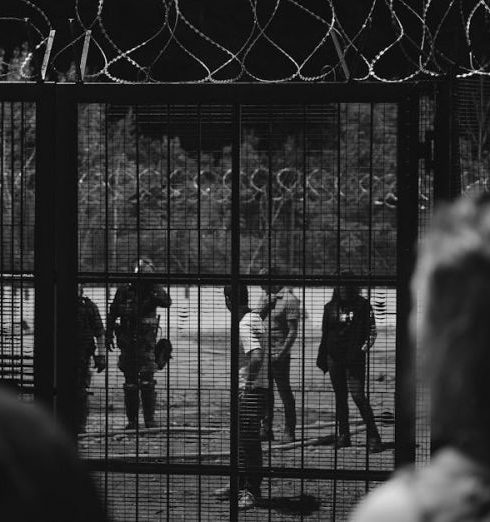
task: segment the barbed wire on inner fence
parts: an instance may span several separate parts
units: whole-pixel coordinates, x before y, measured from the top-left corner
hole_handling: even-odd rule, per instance
[[[301,170],[288,167],[275,171],[269,180],[269,170],[264,167],[259,167],[251,171],[240,171],[240,198],[241,204],[256,202],[270,203],[274,205],[282,205],[288,201],[302,202],[305,197],[308,202],[320,202],[324,205],[335,205],[347,199],[349,193],[355,198],[358,205],[364,204],[396,210],[398,200],[395,174],[375,175],[367,173],[358,178],[356,192],[348,191],[344,183],[339,184],[338,175],[323,168],[315,168],[306,172],[306,180]],[[214,203],[231,205],[231,185],[232,169],[228,169],[223,172],[218,172],[208,169],[201,170],[199,175],[180,168],[176,168],[163,178],[168,179],[168,184],[162,180],[162,172],[152,168],[146,168],[139,172],[140,188],[138,193],[131,194],[128,198],[128,203],[135,203],[137,199],[153,198],[157,200],[166,200],[168,195],[172,201],[182,200],[189,204],[195,203],[200,196],[202,202],[211,197]],[[94,201],[98,201],[100,196],[100,187],[98,183],[88,190],[93,193]],[[421,191],[419,195],[420,210],[424,210],[428,197]],[[91,182],[83,177],[79,182],[80,186]],[[149,183],[142,183],[146,175],[149,179]],[[289,176],[285,183],[285,175]]]
[[[88,31],[91,51],[86,81],[111,81],[119,83],[159,82],[163,81],[224,83],[252,81],[265,83],[295,81],[311,82],[344,79],[359,81],[402,82],[415,79],[438,77],[455,70],[457,76],[490,75],[490,47],[482,36],[490,22],[490,5],[488,0],[426,0],[416,7],[407,0],[372,0],[368,3],[331,0],[304,5],[296,0],[276,0],[272,3],[261,0],[243,0],[234,4],[234,9],[240,9],[236,19],[229,17],[228,29],[217,36],[216,29],[233,10],[225,4],[191,7],[177,0],[156,0],[151,9],[153,28],[139,27],[134,19],[128,33],[139,37],[130,43],[122,41],[111,21],[115,6],[104,0],[82,3],[75,0],[73,15],[77,30],[68,36],[65,31],[57,31],[55,48],[50,63],[53,75],[65,72],[60,64],[69,61]],[[0,23],[13,25],[24,23],[32,35],[29,51],[17,69],[21,78],[32,79],[33,58],[46,46],[50,30],[57,28],[46,13],[31,0],[18,0],[20,13],[28,16],[0,15]],[[8,62],[0,61],[3,68],[0,78],[7,78],[10,73]],[[291,33],[282,26],[297,27],[297,34]],[[190,78],[183,75],[182,71],[190,71]],[[177,62],[180,67],[168,67]]]

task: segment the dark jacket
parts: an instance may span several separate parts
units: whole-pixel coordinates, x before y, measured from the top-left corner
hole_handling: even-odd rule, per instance
[[[322,337],[318,351],[317,366],[325,372],[328,370],[328,355],[337,362],[347,364],[363,364],[365,359],[365,354],[361,349],[366,342],[370,346],[376,337],[375,319],[372,308],[368,301],[358,294],[349,302],[342,303],[339,299],[333,299],[325,305],[322,324]]]
[[[104,333],[104,329],[98,308],[92,300],[87,297],[83,296],[78,298],[77,329],[77,345],[80,351],[80,357],[89,357],[93,355],[95,351],[94,337],[99,337]]]
[[[119,287],[110,306],[107,321],[107,331],[106,335],[112,336],[116,319],[119,317],[122,329],[133,329],[138,328],[142,319],[150,319],[156,317],[156,307],[171,307],[171,299],[164,289],[162,285],[156,284],[149,284],[142,282],[137,283],[130,284]]]

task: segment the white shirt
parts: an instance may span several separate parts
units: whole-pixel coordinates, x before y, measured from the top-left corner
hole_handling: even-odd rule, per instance
[[[264,347],[264,325],[258,313],[254,312],[249,312],[244,315],[239,324],[240,350],[240,354],[239,358],[240,368],[239,373],[241,382],[247,379],[247,373],[248,359],[246,355],[255,350],[260,350],[262,357],[262,364],[252,384],[253,388],[268,388],[268,357]]]

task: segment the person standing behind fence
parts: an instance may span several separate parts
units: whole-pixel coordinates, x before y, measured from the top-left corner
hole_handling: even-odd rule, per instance
[[[272,382],[270,383],[271,389],[269,394],[268,407],[264,413],[262,421],[261,440],[274,440],[273,424],[274,408],[274,396],[273,383],[275,382],[284,407],[285,424],[284,429],[284,441],[291,442],[295,440],[296,417],[295,398],[291,388],[290,379],[291,349],[297,337],[299,316],[300,318],[299,301],[290,288],[277,283],[270,286],[262,285],[264,293],[257,310],[265,325],[265,340],[270,349]],[[268,270],[264,268],[259,274],[273,277],[281,274],[275,266]]]
[[[156,339],[159,325],[156,313],[157,307],[170,307],[172,302],[162,285],[140,279],[136,281],[118,288],[109,309],[107,320],[106,339],[109,349],[112,349],[114,333],[120,350],[119,367],[125,376],[124,390],[125,408],[128,421],[126,429],[136,429],[138,425],[139,403],[140,390],[145,425],[148,429],[157,426],[154,418],[156,403],[156,395],[154,375],[157,368],[155,356]],[[155,270],[153,263],[147,257],[137,260],[134,270],[136,274],[152,274]],[[116,324],[117,317],[121,321]]]
[[[351,443],[348,402],[348,394],[349,390],[366,426],[368,449],[372,454],[381,451],[382,447],[380,436],[374,418],[371,406],[365,393],[366,352],[373,346],[377,335],[374,314],[371,306],[368,301],[359,294],[359,290],[356,286],[343,283],[334,289],[332,299],[324,307],[322,326],[322,335],[317,358],[317,366],[325,372],[329,371],[335,395],[338,432],[335,444],[337,448],[350,447]],[[340,277],[345,278],[351,277],[352,273],[344,272]]]
[[[490,197],[488,193],[476,199],[466,197],[439,209],[421,246],[412,284],[413,303],[410,320],[410,331],[413,345],[416,338],[418,353],[423,354],[423,372],[431,400],[431,436],[440,446],[426,467],[417,469],[410,467],[397,471],[390,480],[370,493],[352,514],[351,522],[420,522],[427,521],[474,522],[490,521],[490,387],[488,382],[490,373]]]
[[[77,425],[79,434],[85,432],[88,414],[88,391],[91,381],[90,363],[92,358],[94,359],[94,366],[98,372],[102,372],[106,367],[106,363],[104,337],[104,329],[98,308],[93,301],[84,295],[83,285],[79,283],[78,290],[77,335],[76,339],[77,359],[77,372],[78,380],[76,412],[77,410]]]
[[[245,284],[240,284],[239,319],[239,397],[238,405],[239,413],[239,466],[247,471],[251,467],[262,468],[262,449],[260,439],[260,419],[267,399],[268,377],[268,359],[264,349],[264,330],[261,318],[256,312],[251,311],[248,305],[248,290]],[[242,510],[249,509],[255,506],[257,499],[261,497],[261,487],[262,477],[260,471],[239,476],[239,489],[238,508]],[[224,289],[225,302],[228,310],[232,310],[232,287],[227,285]],[[230,487],[215,490],[215,496],[223,500],[229,498]]]

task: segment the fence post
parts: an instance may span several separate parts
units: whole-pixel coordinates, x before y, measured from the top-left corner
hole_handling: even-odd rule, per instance
[[[415,260],[415,252],[418,234],[418,184],[419,180],[418,165],[418,137],[419,99],[416,91],[399,104],[398,121],[398,158],[397,181],[398,202],[397,211],[397,235],[398,239],[397,254],[397,317],[396,340],[396,377],[395,400],[396,421],[395,428],[395,467],[415,461],[415,382],[414,355],[409,336],[408,321],[411,308],[410,282]]]
[[[239,352],[239,335],[240,263],[240,160],[241,134],[241,106],[236,102],[233,107],[233,116],[232,120],[233,130],[231,212],[231,276],[232,298],[231,323],[231,341],[230,382],[231,386],[230,401],[230,493],[230,521],[238,520],[237,499],[238,495],[239,461],[238,441],[240,436],[239,431],[238,394]]]
[[[56,368],[55,372],[57,397],[56,406],[57,415],[71,433],[75,434],[77,429],[75,405],[77,389],[77,366],[75,345],[76,341],[77,313],[77,289],[78,239],[77,221],[78,217],[77,148],[77,106],[75,98],[70,96],[75,85],[56,85],[56,109],[55,116],[56,136],[55,142],[56,152],[54,165],[55,175],[55,269],[56,329],[55,358]]]
[[[34,250],[34,286],[35,290],[34,319],[34,397],[50,410],[54,409],[54,377],[55,311],[54,250],[54,198],[55,182],[53,166],[53,159],[55,155],[55,131],[54,126],[55,98],[53,85],[40,84],[32,87],[37,90],[36,103],[36,160],[35,183],[35,227]]]
[[[434,161],[434,202],[446,201],[456,198],[461,192],[461,184],[459,162],[459,139],[457,123],[455,92],[455,80],[451,78],[437,85],[436,94],[435,124]]]

